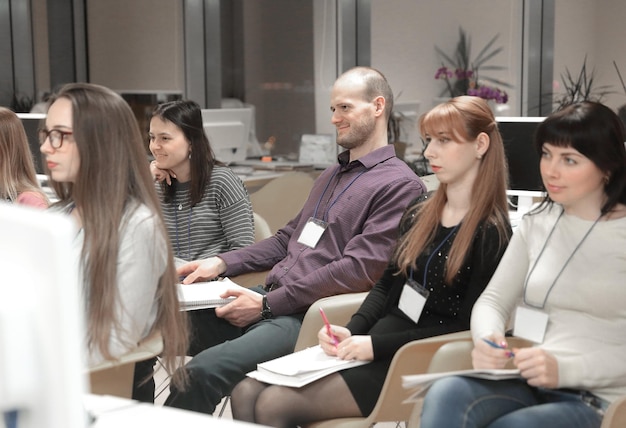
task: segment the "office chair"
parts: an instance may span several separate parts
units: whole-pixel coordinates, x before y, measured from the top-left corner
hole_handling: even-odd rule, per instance
[[[91,393],[102,395],[111,395],[129,399],[132,397],[133,379],[135,363],[149,359],[159,355],[163,349],[163,343],[161,333],[157,331],[142,341],[136,349],[123,356],[116,360],[107,360],[89,369]]]
[[[424,373],[432,373],[468,369],[472,369],[471,352],[473,345],[470,331],[464,331],[413,341],[406,344],[397,351],[393,358],[379,397],[371,414],[366,417],[338,418],[308,424],[305,428],[368,428],[379,422],[388,422],[409,421],[409,427],[418,421],[420,412],[415,416],[414,408],[420,406],[412,402],[403,402],[411,395],[411,391],[404,389],[402,385],[402,376],[411,374]],[[514,347],[523,342],[514,338],[506,338]]]
[[[296,216],[304,204],[308,196],[313,185],[314,180],[309,173],[295,171],[287,173],[270,181],[257,191],[251,194],[250,198],[253,210],[262,216],[267,222],[270,228],[272,234],[285,225]]]
[[[331,324],[340,325],[345,325],[360,306],[367,295],[367,291],[358,293],[351,293],[331,296],[319,299],[311,305],[305,314],[294,350],[296,352],[319,344],[317,334],[322,326],[324,325],[319,308],[323,308],[328,319]],[[219,411],[218,418],[222,416],[229,402],[229,395],[223,401]]]

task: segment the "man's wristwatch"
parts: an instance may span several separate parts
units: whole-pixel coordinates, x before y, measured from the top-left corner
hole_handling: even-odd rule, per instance
[[[262,299],[262,303],[261,318],[264,319],[269,319],[273,317],[270,307],[267,301],[267,297],[265,294]]]

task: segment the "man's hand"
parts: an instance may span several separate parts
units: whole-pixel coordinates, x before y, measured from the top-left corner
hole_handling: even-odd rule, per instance
[[[150,171],[152,176],[155,181],[161,181],[165,180],[168,185],[171,185],[171,178],[176,178],[176,174],[173,171],[159,168],[156,161],[152,161],[150,164]]]
[[[184,277],[182,284],[189,284],[194,282],[211,280],[217,277],[221,274],[226,271],[226,265],[224,261],[218,257],[211,257],[207,259],[194,261],[184,264],[177,269],[177,273],[180,277]]]
[[[261,316],[262,304],[263,295],[245,288],[239,288],[235,289],[230,289],[219,297],[224,298],[235,297],[235,300],[221,307],[215,309],[216,316],[224,319],[238,327],[244,327],[253,323],[259,320]]]

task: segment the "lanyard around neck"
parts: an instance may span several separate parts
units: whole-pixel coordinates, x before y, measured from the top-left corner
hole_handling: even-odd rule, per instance
[[[542,302],[541,306],[536,306],[527,302],[527,290],[529,279],[536,267],[547,246],[548,243],[554,232],[559,221],[564,214],[564,210],[562,210],[548,235],[544,244],[526,278],[523,290],[523,300],[526,305],[539,309],[544,309],[548,298],[552,291],[557,281],[576,253],[582,245],[596,225],[602,216],[602,214],[597,218],[576,246],[567,259],[550,286]]]
[[[426,289],[426,279],[429,266],[434,255],[439,251],[446,241],[448,241],[451,237],[457,230],[460,224],[456,224],[452,229],[431,253],[424,267],[423,275],[423,279],[422,286]],[[411,266],[410,271],[410,278],[413,279],[413,269]]]
[[[327,221],[327,219],[329,212],[332,207],[338,200],[359,177],[370,170],[373,167],[370,167],[361,172],[354,178],[350,182],[337,196],[331,203],[327,206],[322,218],[323,221]],[[341,164],[331,177],[327,183],[316,205],[313,216],[314,218],[318,218],[317,217],[318,210],[322,200],[331,183],[335,179],[341,168]]]
[[[180,253],[179,233],[178,228],[178,211],[182,210],[182,203],[178,204],[177,205],[176,196],[175,194],[172,206],[174,211],[175,217],[175,230],[176,252],[176,257],[184,258]],[[189,211],[188,217],[187,232],[187,244],[188,249],[187,254],[187,259],[189,260],[191,259],[190,246],[190,232],[191,222],[193,207],[190,206]]]

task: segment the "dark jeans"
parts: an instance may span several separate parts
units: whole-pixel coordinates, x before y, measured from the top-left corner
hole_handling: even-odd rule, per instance
[[[229,395],[235,385],[243,379],[247,373],[255,369],[257,364],[293,352],[304,313],[293,316],[280,316],[272,319],[262,320],[248,327],[239,337],[235,337],[204,350],[196,355],[185,367],[189,375],[189,385],[185,391],[178,390],[174,385],[170,385],[170,394],[164,405],[211,414],[224,396]],[[225,320],[216,317],[210,324],[210,330],[214,330],[216,337],[225,337],[219,330],[224,329],[232,335],[232,326]]]
[[[234,326],[229,323],[225,323],[218,329],[212,328],[218,321],[214,309],[202,309],[188,312],[190,327],[190,345],[187,355],[193,356],[210,347],[230,339],[238,337],[242,335],[242,329]],[[153,378],[154,366],[158,359],[154,358],[135,364],[132,398],[141,402],[154,403],[155,391],[155,383]]]
[[[155,384],[153,376],[154,366],[157,360],[155,357],[147,360],[136,363],[135,366],[133,384],[132,399],[142,402],[154,403],[155,389]]]
[[[435,382],[425,397],[420,421],[423,428],[437,427],[457,427],[524,428],[528,427],[597,428],[601,425],[603,412],[609,404],[584,391],[554,390],[531,387],[523,380],[504,380],[494,381],[464,377],[447,377]]]

